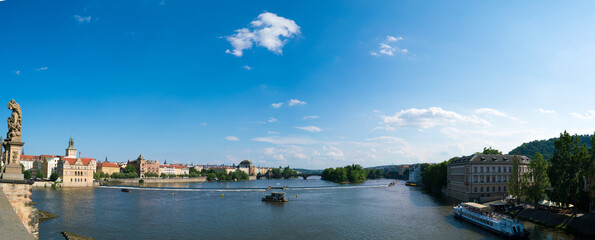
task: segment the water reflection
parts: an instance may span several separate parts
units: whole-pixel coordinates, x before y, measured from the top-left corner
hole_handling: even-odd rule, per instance
[[[236,189],[228,192],[164,190],[160,191],[136,190],[126,193],[117,188],[51,189],[35,189],[33,197],[39,209],[50,211],[61,216],[40,224],[40,239],[62,239],[59,231],[68,231],[100,239],[186,239],[209,238],[234,239],[272,239],[280,237],[294,239],[500,239],[497,235],[451,217],[452,204],[448,199],[428,194],[417,188],[405,187],[403,181],[390,188],[376,186],[389,184],[391,180],[375,180],[354,186],[358,188],[345,188],[352,185],[342,185],[309,178],[305,180],[262,180],[245,182],[172,184],[160,185],[164,187]],[[244,190],[238,188],[263,188],[280,185],[291,187],[285,191],[290,201],[286,203],[269,203],[260,201],[267,192]],[[532,239],[574,239],[571,235],[527,223],[527,228],[533,231]]]

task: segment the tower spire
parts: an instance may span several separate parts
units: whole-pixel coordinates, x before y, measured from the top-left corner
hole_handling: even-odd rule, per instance
[[[69,148],[73,148],[74,142],[72,134],[71,135],[69,141]]]

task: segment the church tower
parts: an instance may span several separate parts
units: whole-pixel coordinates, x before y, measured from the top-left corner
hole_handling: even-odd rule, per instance
[[[71,136],[69,140],[69,145],[67,149],[66,150],[66,158],[76,158],[77,151],[74,147],[74,141],[72,135]]]

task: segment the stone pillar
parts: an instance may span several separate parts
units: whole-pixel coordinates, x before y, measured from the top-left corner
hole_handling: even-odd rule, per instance
[[[5,163],[4,161],[5,166],[3,166],[1,174],[0,179],[13,180],[23,180],[24,178],[20,164],[20,160],[21,150],[24,143],[19,141],[13,141],[15,140],[9,141],[7,138],[3,144],[5,151]],[[17,139],[20,140],[20,137]]]
[[[0,226],[0,228],[13,226],[11,229],[2,229],[2,231],[10,232],[14,233],[18,236],[22,234],[22,231],[19,231],[22,226],[36,239],[38,238],[39,228],[38,210],[32,205],[32,181],[28,180],[19,180],[0,180],[0,194],[5,195],[0,197],[0,201],[4,201],[8,200],[14,211],[18,217],[18,219],[10,220],[11,222],[6,226]],[[3,212],[9,210],[5,208],[2,208],[1,214],[7,216],[15,213]],[[27,239],[24,235],[18,239]],[[14,238],[6,238],[10,240]],[[4,239],[2,236],[0,239]]]

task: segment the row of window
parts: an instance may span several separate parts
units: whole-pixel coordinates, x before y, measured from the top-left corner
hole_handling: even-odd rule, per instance
[[[491,221],[489,221],[485,219],[478,217],[477,216],[465,213],[462,214],[466,216],[467,216],[467,217],[475,220],[479,222],[481,222],[487,225],[493,226],[493,222]]]
[[[507,191],[507,190],[506,186],[500,187],[502,186],[498,186],[497,188],[497,192]],[[491,189],[492,192],[496,192],[496,187],[494,186],[492,186]],[[489,187],[485,187],[485,192],[490,192],[490,187],[488,186]],[[484,187],[479,187],[480,192],[484,192]],[[474,187],[474,192],[477,193],[478,191],[478,187]]]
[[[508,175],[500,176],[502,175],[497,175],[495,176],[474,176],[473,180],[475,184],[476,183],[481,182],[479,183],[488,182],[507,182],[508,178]]]
[[[70,181],[72,182],[87,182],[87,179],[86,178],[71,178]],[[74,179],[74,181],[72,180]]]

